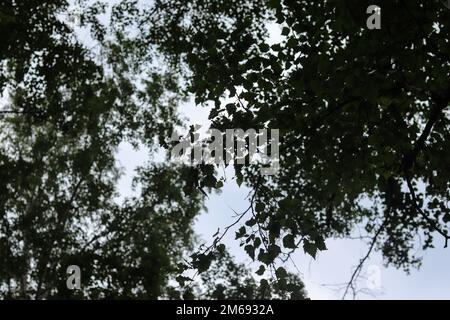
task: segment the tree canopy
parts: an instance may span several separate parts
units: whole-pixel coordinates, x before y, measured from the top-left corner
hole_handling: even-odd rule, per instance
[[[149,2],[123,0],[111,6],[101,2],[74,1],[81,8],[73,23],[73,8],[69,1],[2,1],[0,4],[0,87],[3,97],[0,113],[0,294],[5,297],[42,298],[75,296],[65,287],[66,265],[80,265],[86,273],[80,297],[139,298],[188,297],[228,298],[305,297],[302,282],[279,265],[299,248],[313,257],[326,248],[326,239],[350,236],[356,226],[363,226],[368,238],[368,252],[354,272],[350,284],[360,273],[363,264],[373,250],[381,251],[387,264],[406,269],[421,264],[415,250],[448,245],[450,214],[450,119],[445,113],[450,103],[450,46],[448,41],[450,10],[438,1],[380,1],[382,29],[373,31],[366,27],[368,1],[336,1],[250,0],[246,1],[164,0]],[[252,260],[259,261],[257,277],[274,275],[275,280],[257,282],[243,267],[230,260],[221,243],[224,233],[218,233],[210,246],[196,249],[192,223],[203,207],[204,194],[220,186],[217,167],[203,164],[196,167],[150,164],[139,169],[135,182],[142,192],[120,204],[115,201],[119,171],[114,156],[121,141],[155,150],[160,146],[170,149],[171,132],[181,123],[176,107],[191,96],[197,105],[212,104],[210,116],[214,129],[281,129],[280,170],[276,176],[262,176],[258,166],[234,164],[236,181],[251,188],[249,209],[237,215],[236,238]],[[193,285],[189,277],[179,274],[192,268],[200,273],[199,289],[175,291],[169,282],[176,278],[180,285]],[[266,27],[271,23],[281,28],[281,42],[269,45]],[[224,279],[232,272],[235,276],[227,286],[214,281],[217,275]]]

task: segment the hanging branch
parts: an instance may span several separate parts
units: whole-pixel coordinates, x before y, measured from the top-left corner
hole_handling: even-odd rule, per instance
[[[444,100],[435,105],[431,112],[430,118],[425,127],[422,133],[417,140],[412,151],[404,157],[402,169],[403,169],[409,192],[411,196],[415,211],[421,215],[434,230],[444,237],[445,241],[444,248],[447,248],[450,237],[447,230],[443,230],[439,227],[439,223],[428,216],[421,208],[418,203],[418,199],[413,187],[411,175],[411,170],[413,167],[418,156],[423,149],[426,141],[432,132],[434,126],[436,125],[443,113],[443,111],[449,103]]]
[[[447,230],[443,230],[438,226],[438,222],[434,220],[427,216],[425,212],[422,210],[418,204],[418,200],[411,180],[409,177],[406,177],[406,181],[408,186],[409,192],[412,198],[413,204],[416,211],[417,212],[423,217],[432,228],[433,230],[437,232],[444,237],[445,241],[444,248],[447,248],[450,237]]]
[[[358,279],[361,272],[365,263],[369,258],[376,245],[379,236],[386,226],[388,221],[388,217],[386,217],[384,221],[377,231],[373,238],[371,242],[368,250],[366,254],[360,261],[358,265],[353,272],[349,282],[347,283],[344,294],[343,293],[342,299],[345,299],[350,289],[351,289],[353,293],[353,297],[357,296],[356,295],[355,290],[355,283],[357,279]]]

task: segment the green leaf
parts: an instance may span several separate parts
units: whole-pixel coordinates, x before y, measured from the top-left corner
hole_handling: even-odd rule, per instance
[[[250,227],[254,226],[256,224],[256,220],[253,218],[249,219],[249,220],[245,222],[245,226],[246,225]]]
[[[262,292],[263,291],[269,289],[270,286],[268,281],[265,279],[261,279],[260,284]]]
[[[445,223],[446,223],[450,222],[450,213],[446,213],[443,217],[444,224]]]
[[[316,257],[317,249],[316,245],[312,243],[307,240],[304,240],[303,249],[304,247],[304,252],[308,254],[315,259]]]
[[[245,236],[246,232],[246,230],[245,226],[242,226],[236,233],[236,239],[239,239]]]
[[[283,238],[283,246],[290,249],[295,249],[296,247],[295,241],[295,237],[291,234],[287,235]]]
[[[204,254],[200,254],[195,258],[197,258],[195,262],[194,260],[194,267],[197,268],[198,272],[200,273],[204,272],[208,269],[211,264],[213,257],[211,254],[206,255]]]
[[[317,237],[316,237],[315,241],[315,245],[316,245],[318,250],[323,251],[327,250],[327,248],[324,240],[323,237],[319,236]]]
[[[264,273],[266,269],[263,265],[260,265],[258,270],[256,272],[257,275],[262,276]]]
[[[229,115],[233,115],[236,111],[237,109],[235,104],[234,103],[230,103],[225,106],[225,107]]]
[[[271,49],[274,51],[281,51],[281,45],[279,44],[275,44],[271,46]]]
[[[281,279],[286,278],[288,274],[286,270],[284,269],[286,268],[280,267],[275,271],[276,276]]]
[[[242,187],[241,186],[243,182],[243,178],[242,176],[238,176],[237,178],[236,176],[236,180],[238,187]]]
[[[260,50],[263,52],[268,52],[270,50],[270,46],[266,43],[264,43],[260,45]]]
[[[183,276],[179,275],[181,276],[178,276],[174,279],[181,285],[179,286],[184,286],[186,282],[189,282],[194,280],[188,277]]]
[[[248,255],[253,259],[251,260],[255,260],[255,248],[251,245],[246,245],[244,248],[244,249]]]
[[[274,261],[278,256],[281,252],[280,246],[273,244],[268,247],[267,255],[265,261],[266,264],[270,264],[274,262]]]

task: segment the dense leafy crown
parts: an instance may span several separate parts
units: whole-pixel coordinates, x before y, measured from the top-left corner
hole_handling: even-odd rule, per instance
[[[237,178],[253,188],[252,207],[242,215],[248,218],[237,234],[249,255],[267,265],[289,255],[290,250],[300,246],[313,257],[318,251],[326,249],[324,240],[329,237],[344,237],[350,235],[355,225],[362,224],[370,240],[369,253],[374,249],[381,249],[387,263],[407,269],[420,263],[420,258],[411,254],[418,245],[425,249],[437,244],[447,247],[449,236],[447,225],[450,221],[449,200],[450,195],[449,180],[449,119],[447,113],[450,100],[450,49],[448,37],[450,11],[438,1],[382,1],[378,4],[382,9],[382,29],[373,31],[366,27],[366,9],[371,3],[364,1],[286,1],[268,1],[265,14],[256,9],[250,16],[243,17],[224,32],[219,26],[213,33],[194,29],[182,61],[192,72],[188,88],[195,94],[197,103],[215,102],[210,117],[215,128],[278,128],[282,131],[281,170],[278,176],[267,178],[261,177],[257,168],[235,166]],[[263,33],[258,32],[261,17],[270,19],[281,26],[282,42],[269,45]],[[184,46],[173,51],[176,57],[183,56],[179,52]],[[222,98],[236,101],[224,106]],[[208,31],[217,25],[212,18]]]
[[[0,294],[9,297],[61,297],[74,295],[65,288],[66,265],[78,264],[87,272],[80,297],[181,297],[168,283],[181,271],[191,267],[204,274],[199,296],[251,298],[266,297],[267,292],[276,297],[304,297],[302,283],[276,264],[287,260],[295,249],[301,247],[313,257],[323,249],[327,238],[349,236],[356,225],[363,225],[369,239],[369,251],[380,249],[387,262],[406,269],[421,262],[411,251],[419,245],[425,248],[448,243],[450,184],[450,118],[445,114],[450,102],[450,47],[448,38],[450,11],[438,1],[378,1],[382,11],[382,30],[366,29],[366,9],[371,3],[359,0],[331,1],[255,0],[251,1],[163,0],[146,3],[130,0],[120,1],[109,9],[105,3],[74,2],[82,7],[75,17],[68,1],[0,1],[0,89],[3,95],[0,113]],[[224,233],[218,233],[212,245],[186,257],[193,247],[192,221],[202,208],[203,192],[222,185],[213,166],[184,167],[150,164],[138,170],[135,184],[141,191],[138,197],[115,202],[119,172],[114,155],[123,140],[155,150],[158,145],[168,147],[172,129],[180,123],[175,108],[192,94],[197,104],[213,103],[210,115],[214,128],[275,128],[281,130],[280,171],[277,176],[261,176],[258,167],[235,165],[236,180],[252,188],[249,209],[238,215],[236,236],[250,257],[261,262],[257,274],[263,276],[271,269],[276,279],[271,292],[265,279],[259,288],[235,262],[215,262],[229,259],[221,243]],[[214,281],[209,272],[237,274],[235,281],[249,284],[235,290]],[[280,25],[282,42],[268,45],[266,28],[269,23]],[[178,276],[179,284],[192,283],[188,276]],[[184,297],[190,297],[195,290],[187,290]]]

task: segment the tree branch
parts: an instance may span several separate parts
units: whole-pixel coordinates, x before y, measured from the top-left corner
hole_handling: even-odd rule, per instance
[[[372,240],[370,244],[369,248],[366,254],[360,261],[358,265],[354,271],[349,282],[347,284],[342,299],[345,299],[350,289],[354,292],[355,292],[354,284],[356,279],[358,278],[366,261],[367,261],[375,247],[376,244],[379,236],[384,229],[388,221],[388,217],[386,217],[384,221],[377,231]]]

